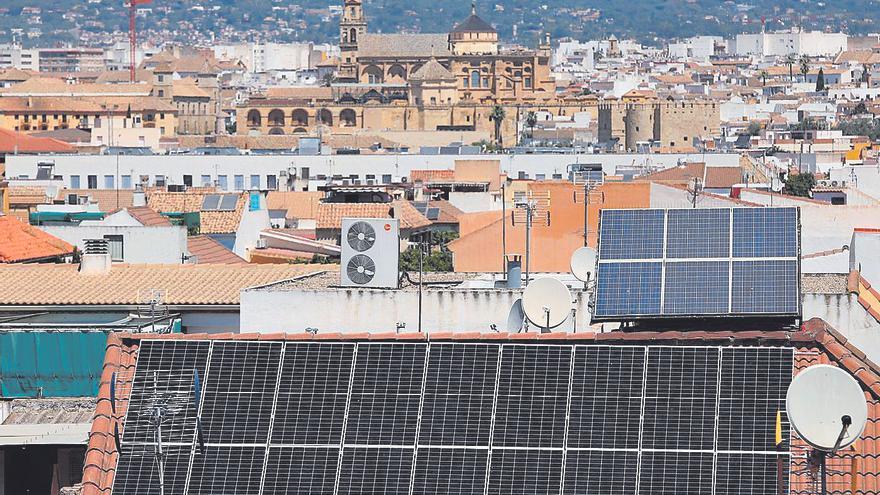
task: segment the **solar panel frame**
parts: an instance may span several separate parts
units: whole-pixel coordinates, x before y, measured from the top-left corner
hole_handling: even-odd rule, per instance
[[[601,210],[599,226],[600,236],[596,287],[592,294],[593,308],[591,318],[593,322],[696,317],[704,318],[770,316],[792,320],[801,317],[799,208],[790,207],[738,208],[681,209]],[[757,266],[769,267],[771,277],[757,274]],[[645,245],[655,246],[657,238],[662,249],[644,249]]]
[[[237,206],[240,195],[236,194],[223,194],[218,205],[216,209],[218,211],[233,211],[237,209]]]
[[[203,197],[203,201],[201,207],[201,211],[214,211],[218,210],[220,205],[221,199],[223,195],[219,194],[208,194]]]
[[[172,493],[421,493],[708,493],[718,485],[718,493],[731,493],[739,488],[762,490],[774,482],[777,454],[789,470],[790,452],[766,451],[773,433],[764,420],[732,424],[744,441],[733,444],[721,437],[722,412],[712,414],[713,429],[688,421],[696,398],[711,403],[695,409],[724,411],[724,400],[746,411],[769,411],[772,407],[751,407],[760,399],[777,406],[783,400],[794,364],[792,348],[767,347],[566,345],[522,343],[433,343],[206,342],[208,353],[201,361],[178,358],[191,363],[206,362],[204,395],[211,381],[242,387],[242,381],[218,381],[212,372],[231,369],[230,355],[243,365],[254,358],[253,344],[278,344],[281,351],[264,352],[268,371],[275,374],[277,386],[266,387],[278,412],[284,386],[297,388],[305,395],[337,394],[346,389],[346,412],[350,409],[357,374],[379,378],[373,385],[385,389],[390,375],[402,380],[394,386],[408,395],[417,387],[420,398],[415,433],[409,437],[372,437],[378,440],[409,440],[407,445],[348,443],[344,418],[341,435],[293,436],[295,442],[324,441],[328,444],[275,444],[273,439],[292,440],[273,431],[286,420],[270,421],[268,435],[257,443],[208,443],[204,453],[193,443],[175,446],[179,454],[165,468],[176,477],[169,486],[180,486],[180,477],[186,475],[186,491],[168,491]],[[131,453],[148,451],[151,443],[124,445],[114,486],[121,493],[154,493],[155,458]],[[139,362],[136,373],[150,374],[150,366],[167,366],[161,355],[190,356],[166,341],[142,341],[141,348],[149,358]],[[444,435],[433,435],[426,419],[428,397],[443,395],[433,421],[448,418],[449,425],[438,424]],[[296,382],[302,386],[282,385],[286,376],[299,370],[322,376]],[[474,414],[475,406],[492,412],[489,437],[472,437],[472,432],[485,428],[485,413]],[[664,435],[657,435],[659,422],[646,417],[666,418]],[[519,401],[513,411],[504,409],[515,394]],[[593,398],[591,407],[584,409],[579,398]],[[313,418],[298,417],[295,421],[310,424]],[[527,439],[510,439],[511,431]],[[324,368],[314,368],[315,363],[330,363]],[[437,440],[444,445],[423,444]],[[418,386],[412,377],[421,376]]]

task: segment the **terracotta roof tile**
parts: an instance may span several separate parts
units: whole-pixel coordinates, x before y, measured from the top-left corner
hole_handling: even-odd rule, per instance
[[[231,233],[237,231],[241,218],[243,210],[247,202],[247,194],[240,194],[234,210],[226,211],[201,211],[204,198],[207,193],[188,191],[186,192],[153,192],[148,195],[147,202],[150,208],[163,213],[176,212],[174,213],[200,212],[200,233],[205,234]],[[238,194],[236,193],[224,193],[228,194]]]
[[[8,263],[31,262],[42,260],[47,260],[72,255],[75,249],[72,245],[45,232],[33,226],[24,223],[14,218],[6,216],[0,216],[0,263]],[[8,288],[16,288],[20,291],[25,291],[22,287],[15,284],[12,280],[0,278]]]
[[[297,219],[316,219],[318,206],[321,200],[325,197],[325,193],[318,191],[290,191],[286,192],[278,191],[270,191],[267,196],[267,204],[269,209],[276,210],[286,210],[286,218]]]
[[[21,133],[5,129],[0,129],[0,153],[73,153],[77,150],[74,146],[62,141],[56,139],[43,137],[36,137]]]
[[[132,207],[133,201],[133,191],[125,189],[60,189],[55,200],[63,201],[67,200],[68,195],[73,194],[88,197],[90,203],[98,205],[100,211],[107,213],[115,211],[124,208],[128,208]]]
[[[211,264],[143,265],[114,264],[109,272],[102,274],[83,274],[78,271],[79,266],[71,264],[0,265],[0,305],[137,305],[147,302],[151,290],[165,290],[163,303],[173,305],[234,305],[239,303],[239,293],[242,289],[295,278],[304,274],[326,270],[328,265],[289,265]]]
[[[172,224],[170,220],[162,215],[158,212],[146,206],[140,207],[129,207],[126,211],[136,220],[145,226],[171,226]]]
[[[248,262],[237,255],[217,241],[206,235],[190,236],[187,241],[189,255],[196,256],[198,264],[245,264]]]
[[[432,224],[408,201],[395,201],[391,203],[319,203],[317,210],[317,229],[340,229],[344,218],[399,218],[402,229],[417,229],[426,227]]]
[[[455,180],[455,171],[450,169],[434,170],[436,169],[415,169],[410,172],[410,179],[412,183],[419,182],[427,183],[436,182],[451,182]]]

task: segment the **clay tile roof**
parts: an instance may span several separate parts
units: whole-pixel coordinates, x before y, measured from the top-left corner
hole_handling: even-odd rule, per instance
[[[411,182],[421,182],[425,183],[438,182],[451,182],[455,180],[455,171],[450,169],[437,170],[429,169],[415,169],[410,171],[410,178]]]
[[[10,205],[27,205],[46,204],[50,203],[50,199],[47,195],[45,188],[36,186],[13,186],[6,188]]]
[[[190,254],[196,257],[196,263],[201,264],[245,264],[248,262],[240,257],[217,241],[206,235],[190,236],[187,241],[187,248]]]
[[[433,201],[429,201],[428,206],[430,208],[440,208],[438,219],[433,223],[450,223],[459,224],[459,217],[465,213],[459,209],[447,200],[435,200]]]
[[[451,33],[497,33],[496,29],[490,25],[476,14],[476,13],[473,9],[471,15],[452,29]]]
[[[447,56],[451,55],[448,46],[447,34],[365,34],[361,36],[358,48],[358,57],[383,57],[401,56],[416,57]]]
[[[556,342],[567,344],[586,343],[597,345],[623,344],[646,345],[780,345],[795,348],[793,373],[816,364],[831,364],[846,369],[864,388],[869,407],[867,427],[853,448],[836,454],[844,458],[846,469],[829,470],[829,486],[849,486],[852,480],[863,494],[875,494],[880,448],[880,370],[840,334],[820,319],[815,318],[804,323],[800,331],[753,331],[743,332],[725,331],[613,332],[598,334],[587,332],[575,334],[553,333],[549,334],[465,333],[431,333],[430,341],[488,341],[497,342],[514,341],[522,344]],[[112,487],[118,457],[112,433],[114,422],[124,426],[128,400],[141,339],[154,339],[156,335],[112,333],[108,339],[96,410],[87,448],[82,483],[82,495],[108,494]],[[164,339],[295,341],[398,341],[423,342],[428,336],[423,334],[386,332],[382,333],[347,335],[327,333],[312,334],[203,334],[199,335],[173,334],[158,336]],[[808,473],[796,474],[793,466],[790,494],[811,493],[812,482]],[[117,377],[117,411],[113,413],[110,406],[110,382],[115,372]],[[794,451],[801,453],[803,446],[795,437],[791,445]]]
[[[317,215],[318,206],[321,200],[325,197],[325,193],[318,191],[270,191],[267,196],[267,204],[269,209],[274,210],[286,210],[286,218],[305,219],[315,219]]]
[[[643,177],[645,180],[656,181],[664,181],[685,182],[689,181],[695,177],[703,178],[705,166],[703,163],[688,163],[686,164],[677,166],[651,173]]]
[[[139,207],[131,207],[127,208],[127,213],[144,226],[171,226],[172,224],[169,219],[163,216],[158,212],[146,206]]]
[[[60,189],[55,200],[66,200],[69,194],[74,194],[81,196],[85,196],[89,198],[90,203],[98,205],[100,211],[107,213],[118,210],[122,208],[131,208],[133,201],[133,191],[122,189],[117,190],[111,189]]]
[[[742,169],[739,167],[707,167],[705,171],[705,177],[704,186],[710,188],[729,188],[736,184],[743,183]]]
[[[444,81],[455,80],[455,76],[445,67],[432,57],[432,58],[410,76],[410,80],[435,81]]]
[[[317,213],[317,229],[341,229],[342,218],[399,218],[401,229],[417,229],[430,226],[431,222],[426,218],[410,203],[406,201],[395,201],[391,203],[319,203]]]
[[[150,208],[162,213],[181,213],[200,212],[200,233],[205,234],[230,233],[237,231],[247,199],[247,194],[239,194],[235,209],[226,211],[201,211],[204,198],[207,193],[189,191],[185,192],[153,192],[148,195],[147,201]],[[226,194],[238,194],[236,193],[222,193]]]
[[[214,264],[144,265],[114,264],[109,272],[101,274],[82,274],[75,264],[9,264],[0,267],[0,305],[138,305],[148,301],[150,292],[157,289],[165,292],[163,303],[171,305],[239,305],[239,294],[242,289],[295,278],[301,275],[327,269],[327,265],[268,266],[245,264]]]
[[[43,137],[36,137],[21,133],[5,129],[0,129],[0,154],[5,153],[73,153],[76,149],[74,146],[62,141],[56,139]]]
[[[0,263],[8,263],[31,262],[56,258],[72,255],[75,250],[74,246],[39,229],[8,216],[0,216]],[[6,279],[2,285],[16,287],[20,290],[25,290]]]

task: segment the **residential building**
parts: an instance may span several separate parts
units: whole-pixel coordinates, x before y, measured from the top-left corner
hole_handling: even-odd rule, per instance
[[[88,48],[81,47],[77,48],[43,48],[38,50],[39,72],[50,73],[99,72],[105,70],[104,59],[104,50],[101,48]]]

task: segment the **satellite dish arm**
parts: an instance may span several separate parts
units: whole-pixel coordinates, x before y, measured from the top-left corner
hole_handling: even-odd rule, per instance
[[[848,430],[852,423],[852,418],[848,415],[843,415],[841,418],[842,426],[841,431],[831,452],[836,452],[840,447],[845,437]]]

